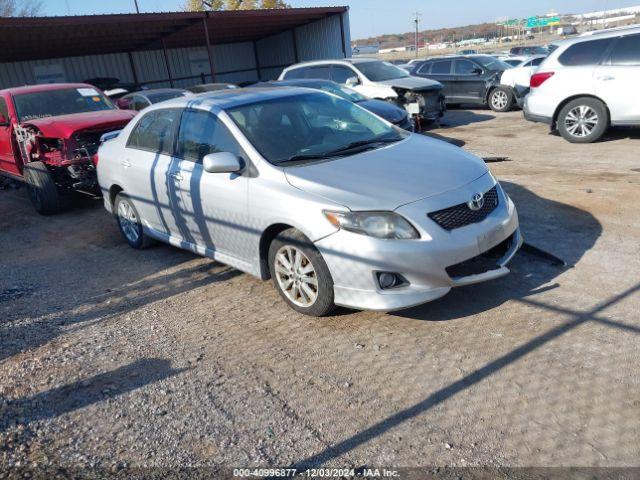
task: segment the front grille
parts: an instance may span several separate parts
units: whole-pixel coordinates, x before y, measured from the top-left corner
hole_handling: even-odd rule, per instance
[[[511,247],[515,237],[515,233],[508,238],[489,250],[475,257],[457,264],[450,266],[445,269],[448,275],[453,279],[479,274],[500,268],[498,261],[505,256]]]
[[[428,217],[445,230],[450,231],[470,224],[477,223],[485,219],[489,214],[495,210],[499,203],[497,191],[497,187],[495,186],[484,194],[484,205],[478,210],[473,210],[465,203],[446,208],[435,212],[428,213]]]

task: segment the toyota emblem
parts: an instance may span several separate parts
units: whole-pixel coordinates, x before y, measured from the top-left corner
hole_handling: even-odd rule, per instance
[[[468,206],[471,210],[476,211],[480,210],[484,205],[484,195],[481,193],[476,193],[468,203]]]

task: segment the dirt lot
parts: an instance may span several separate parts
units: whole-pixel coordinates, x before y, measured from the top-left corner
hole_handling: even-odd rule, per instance
[[[640,185],[639,130],[618,130],[596,145],[576,146],[548,133],[547,127],[524,122],[521,113],[495,114],[489,111],[453,110],[446,115],[443,127],[430,132],[484,156],[507,156],[511,160],[490,165],[517,204],[527,241],[567,261],[565,268],[523,251],[513,262],[511,275],[498,281],[457,290],[437,302],[394,314],[343,311],[327,320],[302,317],[287,308],[270,284],[166,245],[141,252],[129,249],[99,202],[87,201],[74,210],[48,219],[33,213],[24,189],[0,191],[0,468],[38,463],[68,466],[96,466],[109,469],[130,466],[229,466],[236,467],[306,465],[357,466],[491,465],[504,466],[640,466],[640,272]]]

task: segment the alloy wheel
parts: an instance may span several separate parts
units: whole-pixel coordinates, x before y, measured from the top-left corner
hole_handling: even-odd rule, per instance
[[[581,138],[585,137],[591,134],[597,126],[599,119],[597,112],[592,108],[585,105],[584,105],[573,108],[566,116],[564,122],[565,128],[570,135]]]
[[[491,102],[492,100],[492,105],[496,110],[501,110],[507,107],[508,101],[508,95],[504,91],[500,90],[496,90],[492,95]]]
[[[125,236],[131,243],[135,243],[139,240],[138,220],[132,206],[126,201],[121,201],[118,206],[118,221]]]
[[[291,302],[301,307],[310,307],[315,303],[318,297],[318,279],[314,266],[305,254],[299,249],[290,245],[285,245],[278,250],[275,256],[275,272],[277,281],[282,291]]]

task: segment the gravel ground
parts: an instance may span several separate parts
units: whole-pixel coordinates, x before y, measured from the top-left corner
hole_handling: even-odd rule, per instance
[[[69,468],[94,467],[113,472],[129,467],[208,467],[305,466],[640,466],[640,338],[638,257],[640,249],[638,130],[615,130],[602,143],[577,146],[549,134],[545,126],[525,122],[520,111],[497,115],[489,111],[453,110],[446,115],[442,127],[429,132],[485,157],[509,157],[490,166],[517,204],[527,241],[567,261],[563,268],[531,253],[521,252],[512,264],[512,275],[497,281],[459,289],[432,304],[391,314],[342,310],[329,319],[304,318],[286,307],[270,284],[163,244],[140,253],[125,246],[113,221],[96,200],[82,199],[75,209],[50,218],[34,214],[23,189],[0,188],[0,471],[33,464]]]

